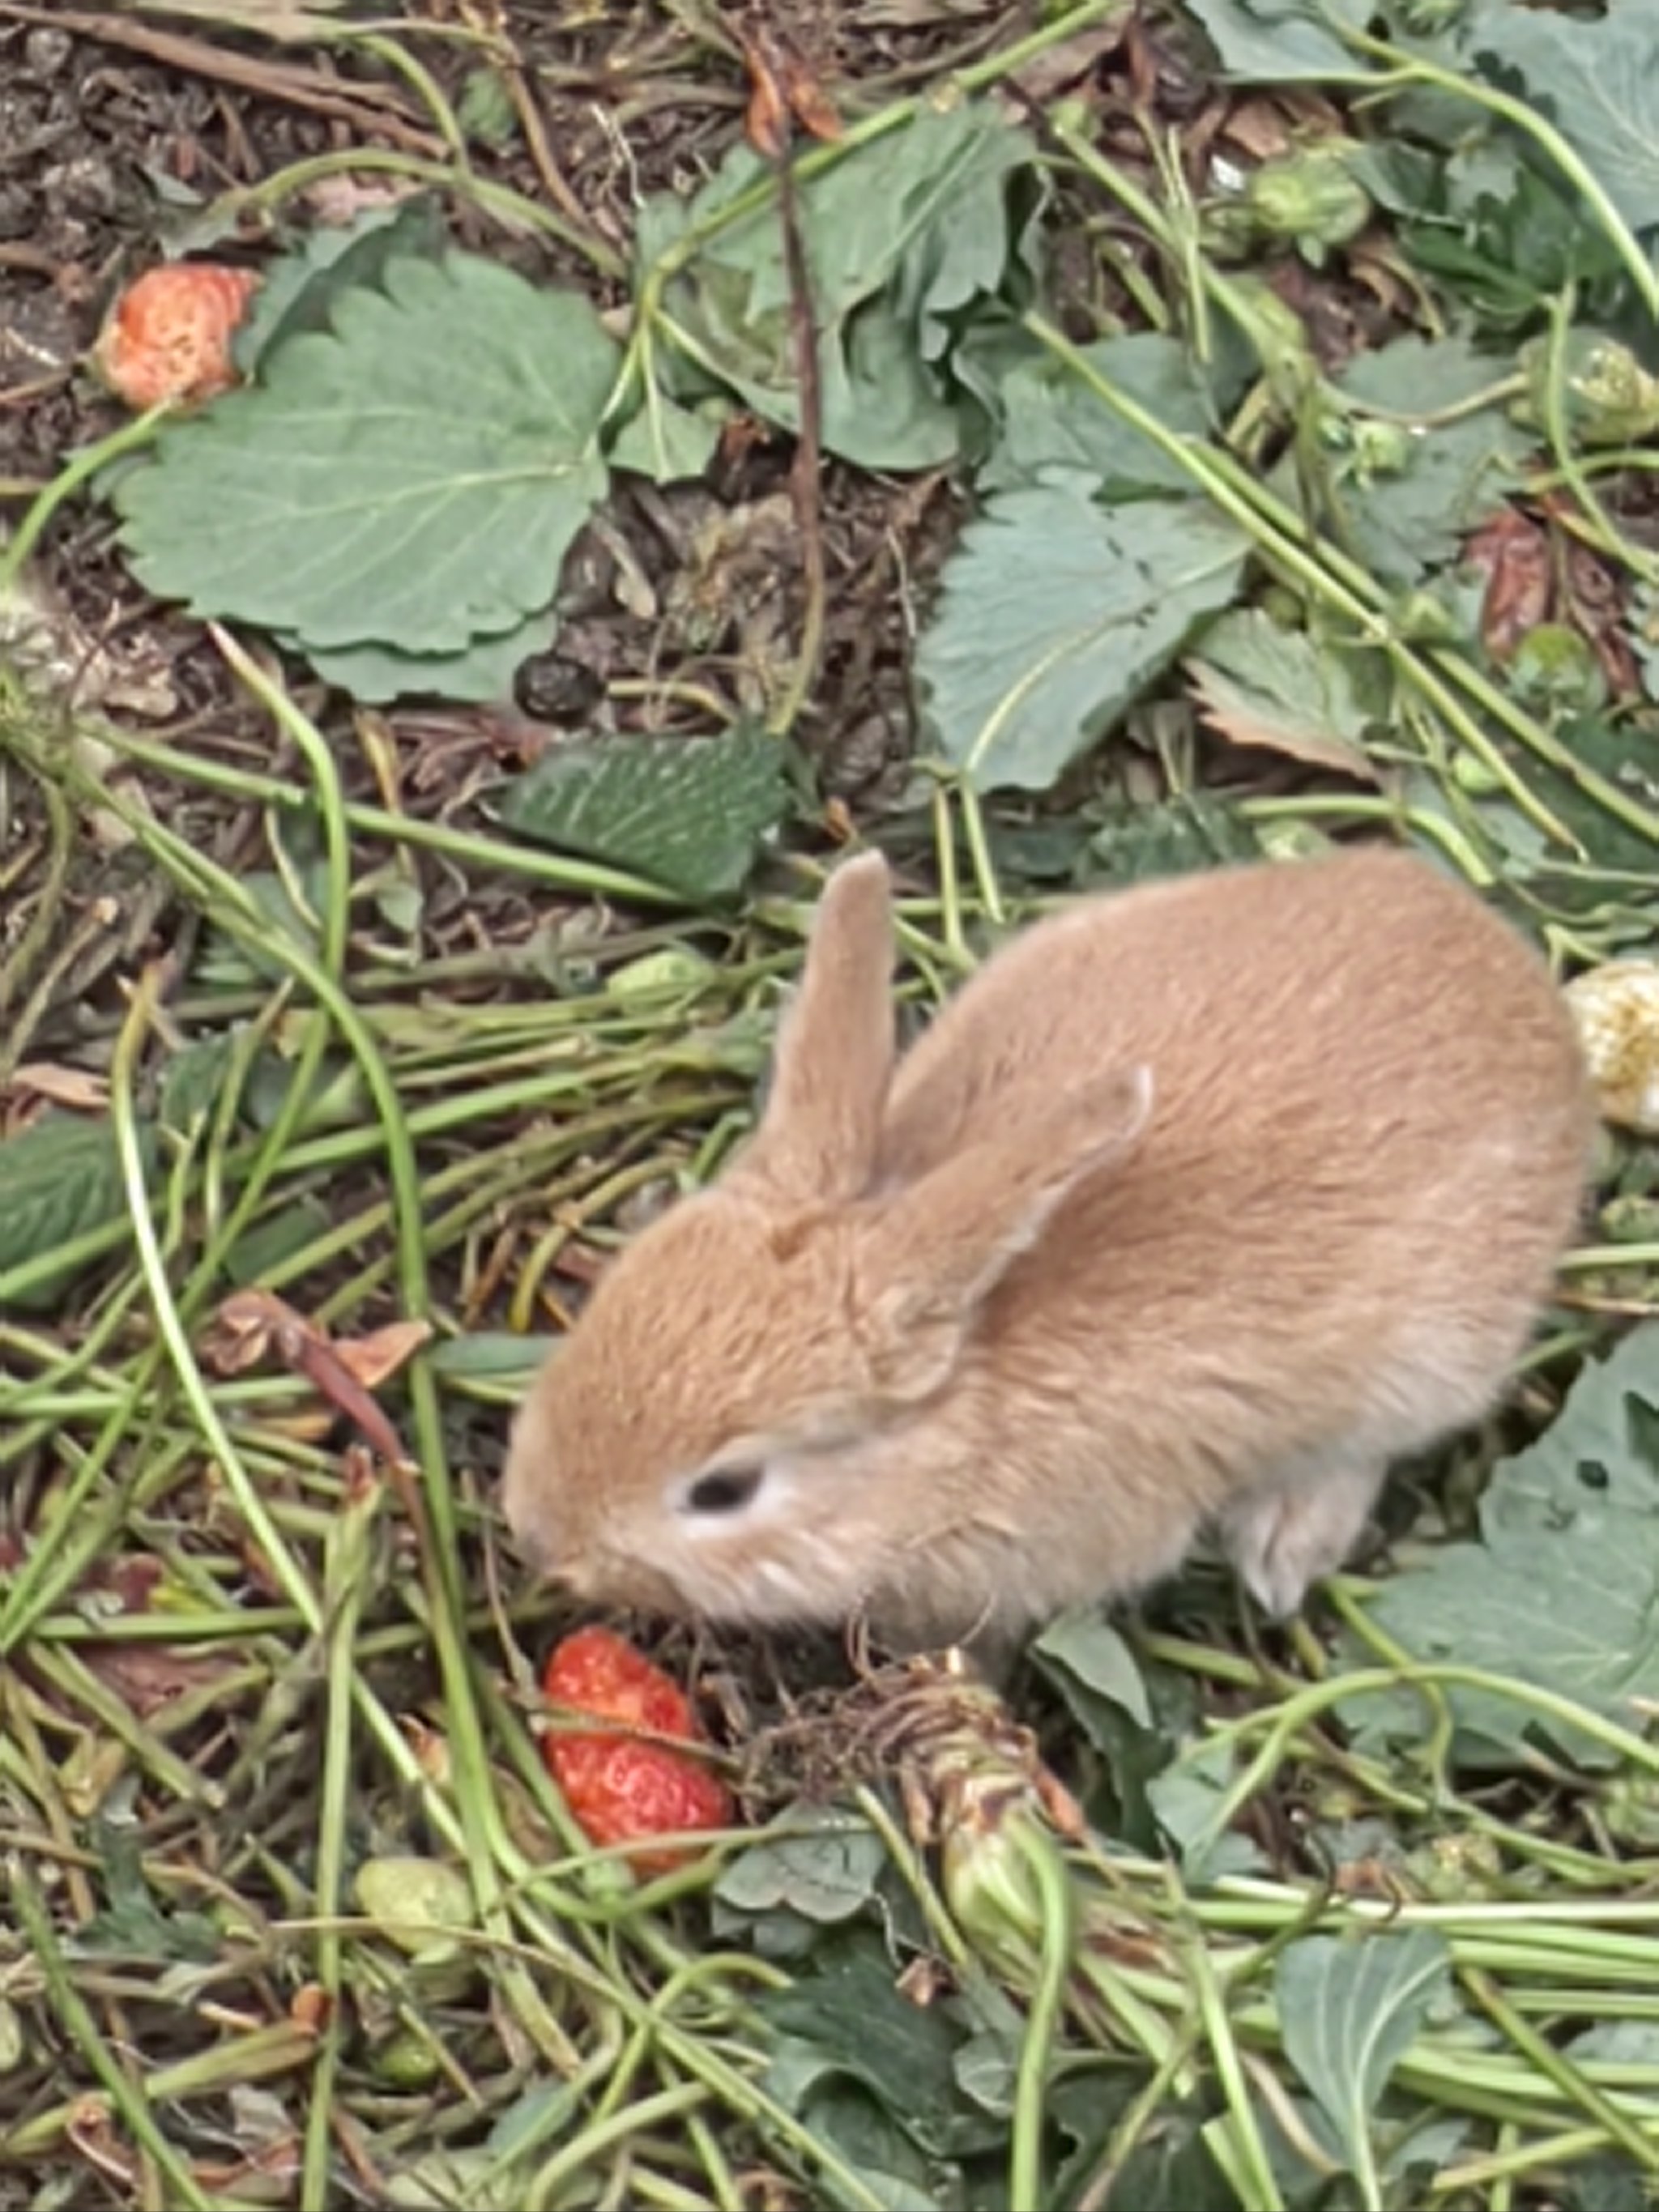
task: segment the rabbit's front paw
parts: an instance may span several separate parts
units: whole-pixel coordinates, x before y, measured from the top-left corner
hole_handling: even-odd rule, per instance
[[[1285,1483],[1256,1488],[1226,1510],[1220,1524],[1224,1548],[1247,1589],[1273,1620],[1285,1620],[1299,1611],[1310,1586],[1343,1564],[1362,1534],[1387,1469],[1370,1463],[1312,1474],[1304,1466]]]

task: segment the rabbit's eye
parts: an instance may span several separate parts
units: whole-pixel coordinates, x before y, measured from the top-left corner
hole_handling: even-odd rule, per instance
[[[736,1512],[752,1501],[759,1489],[765,1470],[759,1465],[714,1468],[698,1476],[685,1491],[684,1503],[688,1510],[700,1513],[720,1515]]]

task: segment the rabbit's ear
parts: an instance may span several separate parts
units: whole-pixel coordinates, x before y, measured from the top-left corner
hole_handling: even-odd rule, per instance
[[[769,1095],[757,1133],[735,1169],[801,1198],[836,1200],[859,1196],[873,1172],[895,1053],[895,1024],[891,985],[894,951],[889,871],[884,856],[872,851],[842,864],[829,877],[814,918],[800,985],[781,1022],[774,1054]]]
[[[1083,1181],[1121,1160],[1133,1147],[1150,1119],[1154,1095],[1151,1070],[1139,1066],[1063,1093],[1050,1113],[1017,1133],[972,1146],[908,1188],[872,1220],[861,1258],[861,1303],[873,1322],[869,1346],[882,1389],[902,1399],[923,1396],[942,1385],[961,1353],[979,1308],[1015,1261],[1036,1245],[1059,1208]]]

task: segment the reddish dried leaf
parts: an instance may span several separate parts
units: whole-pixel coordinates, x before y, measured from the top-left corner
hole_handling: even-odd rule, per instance
[[[1553,598],[1554,574],[1547,533],[1540,526],[1513,507],[1507,507],[1468,538],[1466,560],[1488,576],[1481,608],[1481,635],[1487,650],[1499,661],[1510,656],[1522,636],[1549,617]]]
[[[1626,629],[1626,594],[1620,576],[1604,559],[1576,538],[1566,539],[1560,592],[1564,613],[1590,643],[1613,696],[1628,696],[1641,691],[1640,674]]]
[[[1347,266],[1352,277],[1362,283],[1385,310],[1403,316],[1413,304],[1415,295],[1390,254],[1357,242],[1347,250]]]
[[[112,1690],[140,1720],[146,1719],[185,1696],[210,1686],[234,1670],[235,1662],[228,1654],[212,1655],[178,1647],[94,1642],[82,1645],[79,1656],[87,1668]]]
[[[215,1373],[228,1376],[247,1371],[265,1358],[277,1333],[300,1321],[294,1310],[269,1292],[258,1289],[234,1293],[220,1304],[212,1326],[205,1332],[198,1347],[201,1357]]]
[[[137,2168],[136,2155],[116,2132],[105,2100],[94,2093],[88,2093],[74,2100],[64,2129],[66,2139],[95,2169],[120,2185],[125,2194],[136,2185]]]
[[[326,228],[347,228],[364,213],[397,206],[425,188],[422,184],[397,179],[340,174],[318,179],[298,196],[315,215],[319,224]]]
[[[791,137],[789,125],[792,116],[811,137],[833,143],[845,135],[840,116],[816,75],[799,52],[771,25],[762,24],[739,33],[751,86],[744,126],[750,143],[766,158],[777,161],[787,155]]]
[[[270,2184],[289,2185],[298,2179],[303,2163],[301,2138],[289,2133],[253,2148],[236,2162],[194,2160],[191,2170],[196,2180],[211,2195],[236,2203],[239,2197],[251,2205],[274,2201]],[[282,2203],[292,2201],[290,2189],[282,2185],[274,2200]]]
[[[785,51],[781,76],[783,89],[791,112],[805,131],[814,138],[828,143],[838,142],[844,135],[844,127],[830,96],[802,58],[793,51]]]
[[[87,1578],[88,1586],[113,1595],[123,1613],[140,1613],[149,1611],[154,1594],[167,1577],[165,1562],[154,1555],[138,1553],[127,1555],[101,1564]]]
[[[413,1714],[402,1717],[400,1728],[422,1774],[441,1789],[449,1789],[453,1779],[453,1765],[447,1737]]]
[[[395,1462],[405,1456],[401,1441],[386,1413],[351,1374],[334,1345],[313,1334],[295,1343],[291,1364],[335,1409],[350,1421],[384,1458]]]
[[[745,115],[745,136],[753,149],[767,159],[778,160],[787,152],[790,137],[788,103],[775,69],[769,40],[744,38],[744,58],[751,85]]]

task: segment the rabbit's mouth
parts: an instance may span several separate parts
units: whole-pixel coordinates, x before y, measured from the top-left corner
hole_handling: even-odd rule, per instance
[[[635,1553],[618,1550],[553,1560],[544,1570],[549,1579],[584,1603],[620,1607],[673,1617],[710,1613],[703,1595]]]

